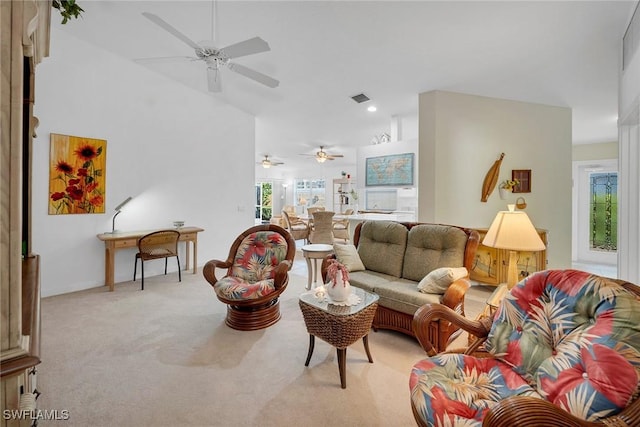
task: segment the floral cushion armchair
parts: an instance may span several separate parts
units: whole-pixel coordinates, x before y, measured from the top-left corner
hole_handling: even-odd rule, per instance
[[[288,283],[288,272],[292,265],[296,248],[295,241],[286,230],[277,225],[267,224],[252,227],[242,233],[233,243],[226,261],[214,260],[207,262],[203,268],[203,275],[213,287],[218,299],[227,305],[226,324],[234,329],[245,330],[253,330],[265,328],[275,323],[280,319],[279,296],[286,288]],[[225,276],[219,279],[216,276],[216,268],[226,270]]]
[[[466,319],[437,304],[423,306],[414,316],[414,328],[422,345],[433,356],[415,364],[410,376],[411,404],[418,425],[437,426],[594,426],[599,425],[640,426],[640,288],[631,283],[606,278],[575,270],[550,270],[537,273],[523,280],[507,294],[493,318],[474,321]],[[466,352],[433,355],[432,347],[422,330],[435,318],[447,318],[479,338]]]

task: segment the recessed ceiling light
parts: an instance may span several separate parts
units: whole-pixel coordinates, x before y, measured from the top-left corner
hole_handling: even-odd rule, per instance
[[[373,106],[370,106],[366,109],[370,112],[374,112],[378,110],[377,109],[376,107],[372,105]]]

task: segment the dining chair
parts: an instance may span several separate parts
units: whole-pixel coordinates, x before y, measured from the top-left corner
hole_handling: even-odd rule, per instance
[[[312,244],[328,244],[333,245],[334,241],[333,228],[333,217],[336,212],[330,211],[323,211],[325,210],[312,213],[313,221],[310,225],[309,242]]]
[[[350,235],[349,218],[342,218],[340,219],[333,219],[333,232],[334,238],[341,239],[348,243],[350,239]],[[343,215],[347,216],[349,215],[353,215],[354,211],[353,209],[346,209]]]
[[[321,211],[325,211],[325,208],[320,206],[315,206],[307,208],[308,220],[308,224],[310,228],[313,227],[313,213]]]
[[[299,218],[290,215],[287,211],[283,210],[282,212],[282,216],[284,224],[284,228],[291,234],[294,240],[299,240],[304,239],[305,243],[307,242],[309,234],[309,228],[308,224]]]
[[[156,259],[165,259],[165,276],[167,273],[167,266],[168,258],[175,257],[177,261],[179,282],[181,282],[181,271],[178,253],[178,244],[180,233],[175,230],[161,230],[144,235],[137,241],[138,251],[135,256],[134,271],[133,281],[137,280],[136,279],[138,259],[141,261],[141,290],[144,290],[144,262]]]

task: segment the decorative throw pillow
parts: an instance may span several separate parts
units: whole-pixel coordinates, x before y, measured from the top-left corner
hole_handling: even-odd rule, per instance
[[[464,267],[454,268],[446,267],[439,268],[432,271],[419,282],[417,289],[424,293],[439,294],[443,294],[453,282],[468,275],[468,270]]]
[[[336,255],[337,260],[346,267],[349,272],[360,271],[365,270],[365,266],[364,266],[354,245],[340,244],[334,244],[333,248]]]

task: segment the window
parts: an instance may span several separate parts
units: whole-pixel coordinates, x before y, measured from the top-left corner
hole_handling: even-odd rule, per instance
[[[294,199],[296,206],[326,206],[325,201],[325,181],[322,179],[318,180],[295,180],[294,195]]]
[[[255,187],[256,189],[256,194],[255,217],[257,221],[262,222],[269,222],[272,216],[272,190],[273,184],[270,182],[258,182]]]
[[[593,250],[613,252],[617,251],[617,172],[600,172],[590,174],[590,219],[589,223],[590,237],[590,248]]]

